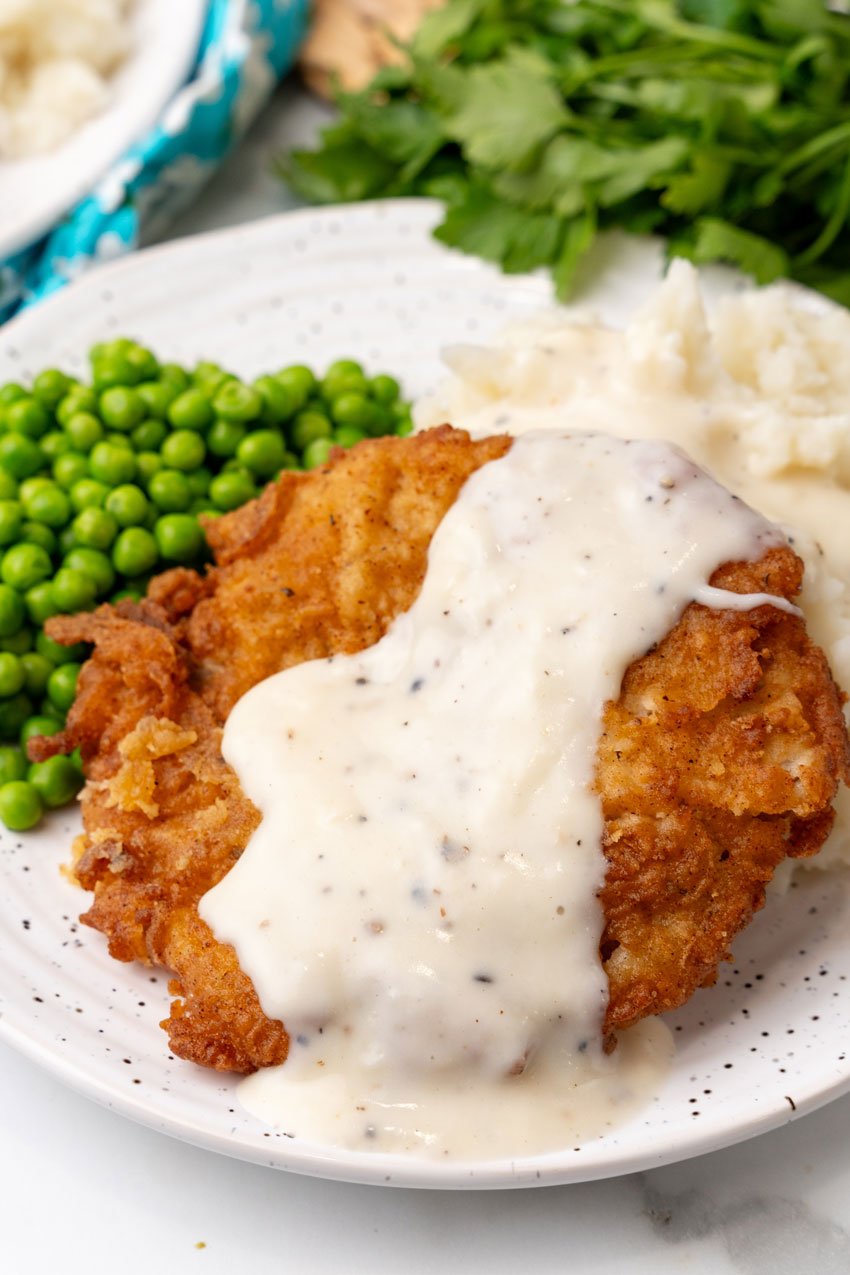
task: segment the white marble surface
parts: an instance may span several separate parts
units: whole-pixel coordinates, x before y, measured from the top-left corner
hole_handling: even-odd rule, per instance
[[[417,1275],[432,1271],[514,1275],[518,1272],[656,1275],[763,1275],[847,1275],[850,1270],[850,1097],[752,1142],[665,1169],[601,1183],[508,1193],[455,1194],[372,1189],[298,1178],[212,1155],[142,1129],[72,1093],[0,1044],[0,1091],[4,1096],[0,1132],[0,1268],[9,1275],[167,1274],[174,1271],[229,1275],[238,1268],[256,1275],[274,1272]],[[296,205],[269,171],[272,158],[285,145],[308,140],[325,113],[306,98],[288,93],[273,102],[242,149],[219,174],[199,206],[173,229],[178,236],[218,228]]]

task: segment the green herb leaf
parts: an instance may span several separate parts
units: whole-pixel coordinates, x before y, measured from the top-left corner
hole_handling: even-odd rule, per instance
[[[686,255],[697,264],[720,261],[735,265],[755,278],[758,283],[767,284],[789,273],[789,262],[787,253],[779,246],[760,236],[743,230],[717,218],[702,218],[696,224],[696,234],[691,250],[680,250],[678,255]]]
[[[731,172],[731,166],[729,162],[707,152],[695,152],[690,168],[670,178],[661,197],[661,204],[674,214],[693,216],[718,205],[723,197]]]
[[[560,96],[543,61],[515,52],[509,58],[483,67],[474,67],[467,73],[465,100],[447,123],[447,134],[461,144],[466,159],[487,168],[520,169],[533,152],[566,123],[568,117]]]

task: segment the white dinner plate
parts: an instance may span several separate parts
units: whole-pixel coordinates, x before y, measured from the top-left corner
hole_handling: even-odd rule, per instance
[[[735,965],[722,968],[717,988],[703,991],[669,1019],[677,1047],[673,1067],[654,1101],[629,1122],[583,1147],[515,1160],[455,1163],[322,1149],[273,1133],[240,1110],[236,1082],[172,1058],[157,1023],[167,1012],[166,975],[109,960],[102,936],[76,923],[87,897],[59,873],[79,822],[66,812],[37,833],[0,835],[0,1035],[81,1092],[140,1122],[208,1148],[278,1168],[354,1181],[451,1188],[554,1184],[622,1174],[710,1151],[777,1126],[850,1089],[850,1062],[845,1051],[850,1015],[850,892],[845,874],[811,873],[783,897],[775,896],[735,945]],[[486,265],[443,249],[428,237],[437,212],[430,203],[410,201],[300,212],[142,253],[90,275],[0,331],[0,380],[23,377],[48,363],[81,370],[88,345],[110,334],[134,334],[170,361],[210,357],[247,376],[297,360],[320,366],[340,356],[360,357],[371,370],[394,370],[413,394],[432,388],[441,375],[439,352],[444,344],[489,338],[507,323],[552,303],[546,279],[503,276]],[[611,321],[623,321],[661,273],[661,253],[653,243],[615,242],[600,257],[584,295]],[[735,278],[720,271],[713,281],[726,288]]]
[[[77,201],[89,193],[111,165],[157,121],[161,111],[186,78],[196,56],[208,0],[137,0],[132,13],[132,50],[110,81],[110,97],[105,109],[78,129],[60,147],[47,153],[20,160],[0,160],[0,261],[39,241]]]

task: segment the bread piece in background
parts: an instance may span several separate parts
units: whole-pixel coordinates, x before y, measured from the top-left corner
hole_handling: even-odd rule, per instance
[[[400,59],[386,32],[403,41],[410,40],[426,13],[442,6],[445,0],[316,0],[313,26],[301,54],[301,69],[308,86],[322,96],[329,97],[336,82],[350,92],[364,87],[382,66]]]

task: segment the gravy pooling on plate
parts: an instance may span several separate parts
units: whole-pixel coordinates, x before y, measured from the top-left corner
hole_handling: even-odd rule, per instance
[[[608,992],[598,953],[603,916],[596,895],[605,877],[600,805],[591,787],[603,707],[618,694],[625,669],[663,637],[694,599],[714,607],[790,606],[785,600],[706,588],[715,569],[726,561],[754,561],[784,537],[666,442],[619,440],[600,433],[528,433],[471,477],[433,536],[422,593],[379,643],[362,653],[303,664],[269,678],[242,697],[227,720],[222,751],[263,818],[236,866],[199,904],[219,940],[232,943],[267,1015],[284,1020],[291,1042],[287,1062],[243,1081],[241,1096],[248,1109],[292,1135],[338,1146],[461,1156],[538,1153],[604,1132],[657,1086],[670,1050],[665,1029],[653,1020],[639,1026],[606,1058],[600,1033]]]

